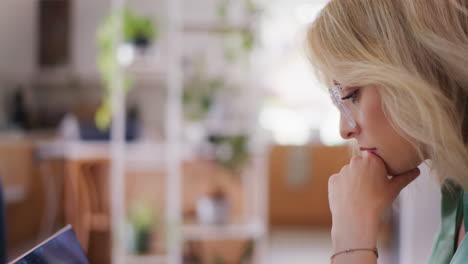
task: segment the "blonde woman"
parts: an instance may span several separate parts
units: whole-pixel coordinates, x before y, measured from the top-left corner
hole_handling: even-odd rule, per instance
[[[434,245],[429,263],[468,263],[468,239],[462,240],[468,227],[468,0],[331,0],[308,29],[308,48],[311,62],[315,67],[319,76],[328,87],[333,100],[341,112],[340,131],[342,138],[354,140],[362,154],[354,156],[349,163],[329,179],[329,200],[333,223],[331,232],[334,250],[332,263],[376,263],[378,257],[376,245],[379,217],[388,209],[401,190],[419,175],[418,165],[425,161],[435,171],[442,189],[442,224]]]

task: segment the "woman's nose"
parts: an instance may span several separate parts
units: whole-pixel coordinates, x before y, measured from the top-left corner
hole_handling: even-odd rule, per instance
[[[352,127],[349,123],[347,119],[341,113],[340,118],[340,134],[343,139],[350,139],[356,137],[359,132],[359,127],[357,123],[355,127]]]

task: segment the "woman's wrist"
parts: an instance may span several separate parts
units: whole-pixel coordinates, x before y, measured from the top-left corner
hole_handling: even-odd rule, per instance
[[[375,248],[377,244],[378,230],[378,221],[360,221],[354,225],[348,221],[334,221],[333,223],[331,235],[333,247],[336,252],[349,249],[356,248]]]
[[[358,250],[347,252],[341,254],[335,255],[330,258],[330,262],[333,264],[365,264],[363,263],[370,264],[377,263],[378,255],[378,251],[375,249],[367,249],[365,250]]]
[[[341,237],[341,236],[333,238],[332,241],[333,248],[334,252],[339,252],[351,249],[360,248],[376,248],[377,242],[377,236],[372,235],[366,236],[359,236],[353,235],[355,236],[345,236]]]

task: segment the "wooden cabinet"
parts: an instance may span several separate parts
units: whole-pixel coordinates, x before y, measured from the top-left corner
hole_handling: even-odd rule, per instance
[[[322,226],[326,227],[331,226],[331,215],[328,203],[328,178],[333,174],[339,171],[349,161],[350,151],[348,146],[341,146],[331,147],[320,145],[309,145],[305,146],[275,146],[271,149],[269,161],[269,220],[271,226],[307,227],[318,226]]]

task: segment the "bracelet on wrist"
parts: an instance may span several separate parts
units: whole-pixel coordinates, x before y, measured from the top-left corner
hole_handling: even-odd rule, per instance
[[[334,258],[339,255],[341,254],[354,252],[357,251],[370,251],[374,253],[377,259],[378,259],[379,255],[378,253],[378,249],[376,248],[356,248],[354,249],[349,249],[341,251],[338,252],[333,254],[330,258],[331,262],[333,263]]]

